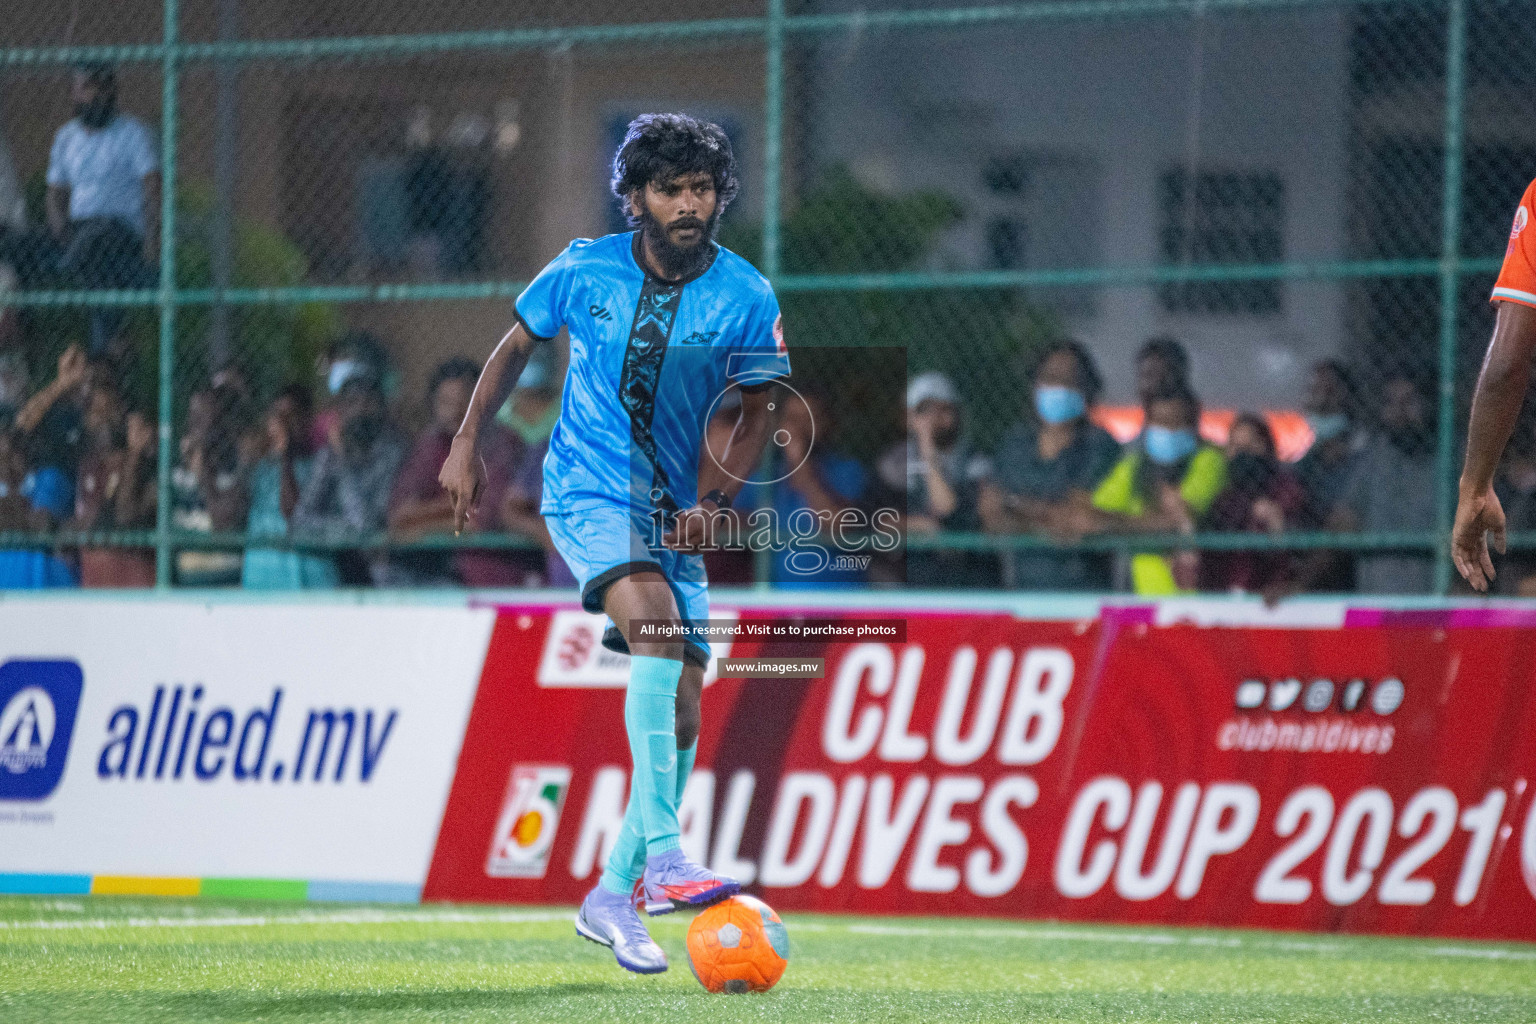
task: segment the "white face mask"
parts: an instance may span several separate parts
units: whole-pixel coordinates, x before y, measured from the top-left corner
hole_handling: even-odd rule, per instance
[[[357,360],[343,359],[332,363],[328,371],[327,384],[329,392],[333,395],[337,394],[349,379],[358,373],[361,368]]]

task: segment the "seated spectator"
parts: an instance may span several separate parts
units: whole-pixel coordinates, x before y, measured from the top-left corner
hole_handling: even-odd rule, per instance
[[[82,532],[147,530],[155,528],[157,506],[155,429],[140,412],[124,413],[124,401],[114,381],[102,374],[92,385],[84,420],[86,442],[76,487],[73,528]],[[117,546],[85,547],[80,550],[80,585],[92,588],[153,587],[156,581],[155,551],[151,548]]]
[[[806,385],[800,387],[801,400],[787,399],[779,424],[787,443],[775,447],[768,479],[789,474],[772,486],[773,507],[779,528],[787,533],[795,529],[805,538],[810,522],[830,523],[841,510],[859,508],[870,486],[870,476],[861,463],[834,447],[837,425],[832,405],[821,389]],[[830,559],[842,554],[830,539],[810,539],[793,545],[775,544],[773,554],[772,582],[785,589],[854,587],[865,584],[867,571],[849,566],[835,566]],[[755,508],[767,507],[760,487],[753,487],[748,499]],[[819,549],[831,557],[825,560],[810,556],[792,557],[798,552],[813,552]]]
[[[311,478],[301,492],[292,521],[293,533],[317,538],[339,540],[372,538],[386,528],[390,490],[405,453],[405,443],[385,412],[383,396],[378,379],[367,373],[350,377],[336,396],[338,415],[325,446],[319,450]],[[388,570],[383,558],[342,551],[335,556],[342,585],[380,584],[388,581]]]
[[[907,439],[887,449],[877,462],[877,474],[887,489],[904,498],[906,512],[905,529],[911,534],[935,535],[941,531],[973,532],[979,529],[978,496],[979,483],[992,475],[991,461],[973,447],[963,428],[963,411],[951,380],[940,372],[926,372],[911,380],[906,393]],[[953,550],[907,551],[904,582],[919,587],[956,586],[975,587],[996,586],[999,575],[996,558],[980,553]]]
[[[251,540],[287,536],[301,492],[313,475],[316,458],[309,445],[313,403],[309,388],[291,384],[278,393],[264,419],[265,439],[264,450],[256,459],[249,477],[247,531]],[[241,582],[246,589],[331,589],[339,584],[334,559],[304,551],[251,547],[245,553]]]
[[[1303,408],[1314,441],[1295,466],[1296,477],[1301,486],[1304,503],[1294,525],[1301,530],[1328,529],[1339,521],[1335,514],[1359,460],[1358,452],[1365,439],[1357,428],[1360,408],[1351,372],[1341,362],[1329,359],[1313,365]],[[1271,586],[1265,596],[1272,602],[1293,593],[1304,592],[1348,593],[1355,590],[1355,558],[1350,552],[1315,548],[1298,557],[1291,582]]]
[[[576,585],[575,577],[553,546],[545,521],[539,510],[542,498],[543,462],[560,408],[559,392],[551,377],[549,347],[540,345],[526,365],[508,402],[498,414],[498,420],[515,431],[525,445],[502,502],[501,519],[503,529],[536,540],[542,549],[542,573],[537,581],[531,573],[525,581],[527,586],[569,587]],[[710,554],[705,554],[706,564],[711,565]],[[716,579],[710,568],[710,580]]]
[[[1261,533],[1275,536],[1295,526],[1304,508],[1304,495],[1293,473],[1278,460],[1273,434],[1262,416],[1245,412],[1234,419],[1227,446],[1228,482],[1205,516],[1203,525],[1212,531]],[[1200,569],[1201,590],[1267,593],[1290,582],[1291,557],[1288,552],[1270,549],[1261,551],[1209,551],[1202,553]]]
[[[1198,433],[1200,402],[1188,389],[1175,388],[1154,394],[1145,407],[1146,426],[1139,441],[1124,455],[1093,495],[1092,510],[1082,517],[1082,525],[1096,532],[1193,533],[1198,520],[1207,513],[1227,482],[1227,460],[1221,450],[1202,441]],[[1199,557],[1190,550],[1169,555],[1140,552],[1131,557],[1131,577],[1135,593],[1143,595],[1169,595],[1192,590],[1198,582]]]
[[[1435,430],[1429,403],[1416,380],[1400,372],[1385,380],[1377,420],[1379,427],[1366,441],[1328,525],[1334,529],[1370,532],[1430,531],[1436,528]],[[1430,593],[1433,582],[1433,553],[1421,549],[1409,552],[1373,551],[1357,555],[1357,581],[1361,593],[1379,595]]]
[[[171,525],[178,530],[204,534],[237,531],[245,525],[245,475],[249,468],[242,457],[242,444],[249,426],[249,413],[240,393],[226,383],[199,389],[191,395],[171,481]],[[228,586],[240,583],[243,555],[238,551],[187,548],[174,553],[175,581],[186,586]]]
[[[715,540],[716,547],[703,553],[708,580],[713,584],[745,585],[754,582],[756,575],[756,553],[744,544],[735,544],[730,534],[723,531]],[[706,425],[699,461],[702,473],[703,467],[721,463],[727,452],[739,418],[741,404],[740,391],[734,388],[726,392]],[[733,501],[732,507],[738,517],[744,519],[752,510],[750,489],[744,488]]]
[[[49,508],[33,500],[36,490],[35,476],[28,471],[23,440],[9,421],[0,422],[0,533],[43,533],[53,528],[55,517]],[[0,548],[0,589],[33,589],[51,587],[72,587],[77,585],[74,575],[63,561],[48,551],[40,549]]]
[[[441,363],[432,373],[427,395],[431,421],[418,436],[394,483],[388,509],[388,528],[395,539],[408,542],[432,534],[453,534],[455,518],[451,499],[438,480],[456,431],[464,420],[481,368],[471,360],[456,358]],[[535,551],[460,550],[453,552],[420,551],[396,555],[391,561],[391,581],[398,585],[464,585],[477,588],[525,586],[530,572],[542,578],[543,556]],[[494,420],[482,430],[479,450],[484,476],[478,502],[465,523],[466,533],[500,532],[503,528],[501,513],[508,485],[523,453],[523,441]]]
[[[1092,356],[1076,341],[1062,341],[1047,349],[1031,375],[1032,406],[1029,415],[1009,429],[999,446],[993,476],[979,487],[979,511],[984,528],[993,533],[1048,533],[1066,540],[1078,537],[1081,517],[1073,510],[1088,508],[1090,497],[1114,466],[1121,448],[1106,431],[1089,421],[1088,414],[1102,390],[1102,380]],[[1050,551],[1016,551],[1003,558],[1004,583],[1007,587],[1031,590],[1106,590],[1110,585],[1110,556]]]
[[[30,377],[23,353],[13,350],[0,353],[0,416],[13,423],[17,415],[30,397]]]
[[[376,381],[381,391],[390,372],[386,350],[374,335],[367,331],[356,330],[345,333],[331,343],[318,365],[325,405],[313,419],[311,427],[310,449],[317,452],[326,448],[340,414],[338,403],[341,389],[354,376],[364,375]]]
[[[1536,530],[1536,409],[1527,404],[1516,424],[1494,482],[1494,489],[1505,514],[1509,532],[1526,532]],[[1510,596],[1536,597],[1536,551],[1515,549],[1503,554],[1491,550],[1496,570],[1494,586],[1497,593]]]
[[[100,364],[93,366],[80,346],[72,344],[60,355],[56,377],[28,399],[16,415],[15,426],[26,438],[26,459],[35,472],[54,474],[64,489],[58,500],[54,515],[59,519],[68,518],[73,506],[73,483],[77,476],[85,440],[83,420],[93,373],[104,372]]]
[[[1150,338],[1139,350],[1136,357],[1136,387],[1138,400],[1144,409],[1153,396],[1177,389],[1190,390],[1190,360],[1187,350],[1180,342],[1168,335]]]

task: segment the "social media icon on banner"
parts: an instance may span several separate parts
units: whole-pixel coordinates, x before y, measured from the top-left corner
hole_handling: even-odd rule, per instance
[[[515,765],[512,771],[486,864],[486,874],[491,877],[542,878],[545,874],[572,771],[567,766],[545,765]]]
[[[11,660],[0,666],[0,800],[42,801],[54,791],[62,778],[83,684],[83,675],[79,664],[73,661]]]

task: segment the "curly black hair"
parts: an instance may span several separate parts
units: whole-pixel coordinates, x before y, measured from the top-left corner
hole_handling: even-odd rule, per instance
[[[628,205],[628,198],[649,184],[668,181],[680,175],[704,172],[712,176],[717,197],[717,211],[722,212],[738,193],[740,187],[735,160],[728,137],[718,125],[680,113],[641,114],[631,122],[613,161],[611,188],[632,226],[639,222]]]

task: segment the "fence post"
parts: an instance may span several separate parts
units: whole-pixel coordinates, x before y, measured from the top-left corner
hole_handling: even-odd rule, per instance
[[[161,160],[162,166],[159,307],[159,378],[157,479],[156,588],[165,589],[171,585],[172,554],[170,542],[174,380],[174,347],[176,268],[177,127],[178,52],[178,0],[163,0],[163,36],[165,47],[162,69]]]
[[[765,121],[763,199],[762,270],[772,283],[780,277],[780,223],[783,117],[783,60],[785,0],[768,0],[765,36]],[[770,546],[754,552],[753,582],[758,590],[771,587],[773,552]],[[759,490],[770,509],[776,507],[775,498],[779,484],[765,484]],[[771,465],[773,447],[771,443],[765,450],[759,465],[760,475],[767,479],[766,469]]]
[[[1434,554],[1434,591],[1441,595],[1448,593],[1453,576],[1448,539],[1454,516],[1457,470],[1455,456],[1456,369],[1457,365],[1463,153],[1466,38],[1466,0],[1449,0],[1447,19],[1446,73],[1442,246],[1440,267],[1439,370],[1437,464],[1437,544]]]

